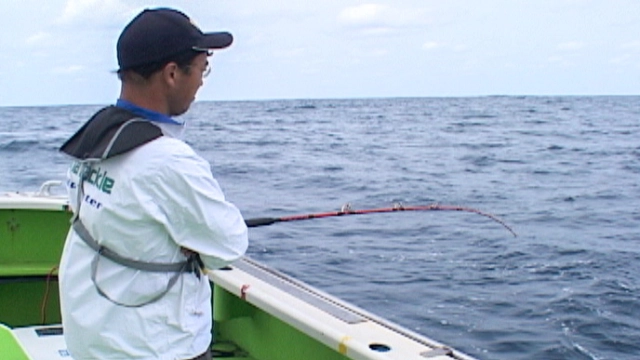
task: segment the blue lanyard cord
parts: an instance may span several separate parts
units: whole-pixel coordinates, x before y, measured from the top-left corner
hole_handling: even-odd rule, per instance
[[[118,99],[116,102],[116,106],[127,110],[139,116],[152,121],[177,125],[184,125],[184,123],[177,121],[166,115],[147,109],[143,108],[132,103],[122,99]]]

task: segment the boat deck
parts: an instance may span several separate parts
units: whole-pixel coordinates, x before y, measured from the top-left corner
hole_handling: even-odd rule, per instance
[[[0,348],[2,352],[3,359],[18,360],[70,360],[71,356],[67,350],[62,331],[62,327],[58,325],[27,327],[12,329],[0,324]],[[223,358],[227,360],[255,360],[235,344],[227,342],[222,342],[213,346],[212,350],[213,358]]]

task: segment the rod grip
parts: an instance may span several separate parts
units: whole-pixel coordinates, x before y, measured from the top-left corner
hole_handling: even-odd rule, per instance
[[[275,218],[254,218],[250,219],[245,219],[245,223],[247,227],[255,227],[271,225],[272,224],[279,221],[279,219]]]

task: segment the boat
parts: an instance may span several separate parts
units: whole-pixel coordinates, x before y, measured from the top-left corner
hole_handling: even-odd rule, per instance
[[[377,316],[245,256],[231,265],[206,273],[212,282],[213,296],[214,343],[212,349],[214,357],[230,360],[426,360],[473,360],[469,356],[438,342]],[[72,215],[66,197],[52,193],[52,189],[63,185],[58,181],[47,181],[35,192],[8,192],[0,195],[0,357],[4,360],[73,360],[65,345],[58,300],[57,267]]]

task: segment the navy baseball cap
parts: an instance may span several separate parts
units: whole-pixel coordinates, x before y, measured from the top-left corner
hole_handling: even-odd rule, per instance
[[[167,8],[159,8],[157,9],[146,9],[136,16],[123,30],[117,42],[117,57],[120,70],[124,70],[164,60],[189,50],[204,51],[226,48],[234,41],[231,34],[227,32],[216,32],[204,33],[182,12]]]

